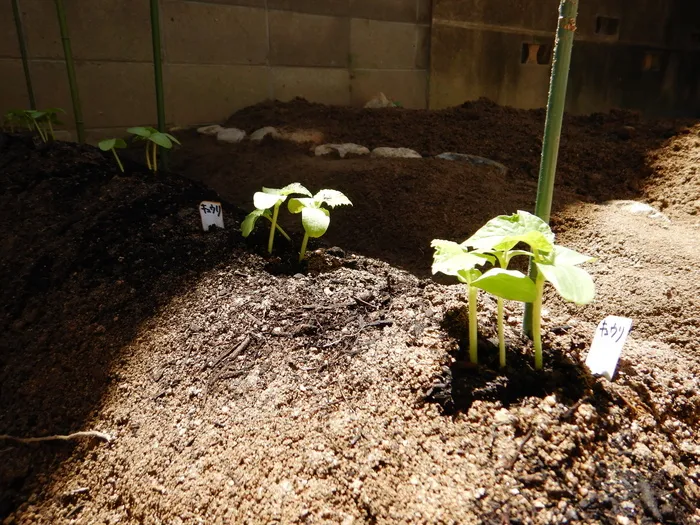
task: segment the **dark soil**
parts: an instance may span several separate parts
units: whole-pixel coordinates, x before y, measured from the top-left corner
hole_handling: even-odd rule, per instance
[[[531,344],[521,336],[519,304],[507,304],[508,368],[497,369],[493,299],[480,297],[480,367],[466,364],[465,290],[429,278],[431,238],[463,239],[493,215],[533,207],[543,113],[512,110],[483,101],[440,112],[335,108],[297,102],[253,106],[233,116],[229,122],[250,131],[268,125],[320,130],[329,141],[415,148],[427,156],[452,150],[489,157],[507,165],[507,173],[434,159],[316,159],[303,147],[267,140],[260,144],[220,145],[213,138],[182,133],[184,148],[171,160],[172,173],[146,174],[133,156],[124,175],[98,149],[61,142],[38,147],[29,137],[0,135],[1,255],[0,434],[27,437],[96,429],[115,437],[109,444],[89,439],[24,445],[0,438],[0,519],[14,523],[700,523],[700,443],[699,437],[700,307],[694,285],[700,277],[700,252],[697,247],[698,129],[688,122],[646,121],[630,112],[566,118],[553,223],[560,242],[599,257],[589,268],[599,290],[595,304],[577,309],[547,294],[545,317],[545,372],[533,371]],[[256,189],[295,182],[345,191],[355,206],[333,210],[330,230],[302,266],[294,263],[301,235],[294,216],[282,219],[294,242],[277,238],[274,258],[265,254],[266,227],[261,226],[245,241],[237,231]],[[597,322],[609,314],[632,316],[635,325],[614,383],[590,376],[583,363]],[[197,205],[203,199],[223,200],[226,229],[202,232]],[[643,199],[662,208],[671,221],[631,214],[608,199]]]

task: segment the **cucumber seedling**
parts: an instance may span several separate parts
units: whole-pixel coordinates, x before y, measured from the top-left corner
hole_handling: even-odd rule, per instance
[[[468,294],[468,311],[469,353],[470,363],[478,364],[478,342],[477,307],[478,289],[474,284],[483,274],[477,267],[494,262],[494,257],[484,253],[469,251],[466,247],[455,242],[446,240],[434,239],[431,243],[431,247],[435,250],[432,267],[432,274],[441,273],[455,277],[467,286]]]
[[[180,144],[180,142],[171,134],[159,131],[152,127],[131,127],[126,130],[135,136],[135,140],[141,140],[146,141],[146,161],[148,169],[154,173],[158,171],[157,156],[157,146],[170,150],[173,146],[173,143]]]
[[[127,144],[123,139],[117,138],[112,138],[103,140],[98,143],[98,147],[103,151],[110,151],[112,152],[120,170],[124,174],[124,168],[116,151],[116,149],[121,149],[126,148]]]
[[[241,230],[244,237],[248,237],[252,231],[259,217],[263,217],[270,221],[271,227],[268,242],[268,253],[272,253],[274,241],[275,230],[279,230],[282,235],[289,241],[292,240],[277,223],[280,205],[284,203],[289,195],[298,194],[311,196],[311,192],[299,183],[293,183],[279,189],[263,187],[261,192],[256,192],[253,197],[255,210],[246,216],[241,225]]]
[[[294,214],[301,213],[302,219],[302,225],[305,232],[300,251],[299,262],[303,260],[305,255],[309,238],[320,238],[327,230],[330,223],[330,211],[323,206],[328,206],[332,208],[342,205],[352,205],[351,201],[341,192],[333,189],[322,189],[314,197],[298,198],[291,198],[288,204],[288,210]]]

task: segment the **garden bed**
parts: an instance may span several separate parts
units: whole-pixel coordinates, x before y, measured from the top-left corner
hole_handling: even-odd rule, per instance
[[[115,439],[21,445],[0,442],[0,517],[11,523],[654,523],[697,523],[700,474],[699,410],[700,310],[694,285],[700,277],[700,253],[694,240],[697,229],[699,129],[688,122],[646,121],[630,112],[566,118],[552,227],[561,243],[599,258],[587,267],[599,288],[596,303],[579,309],[546,295],[545,372],[533,371],[531,343],[520,336],[520,305],[507,302],[508,369],[497,369],[494,301],[480,298],[480,369],[466,363],[464,288],[430,276],[431,238],[462,240],[491,217],[533,207],[543,113],[502,108],[483,101],[446,111],[364,110],[295,103],[258,105],[233,115],[228,123],[250,131],[268,125],[317,130],[327,141],[414,148],[428,158],[447,151],[480,155],[505,164],[508,173],[436,159],[318,159],[304,147],[267,139],[260,143],[223,144],[187,131],[179,134],[184,146],[171,159],[172,172],[151,176],[127,153],[125,175],[120,174],[109,157],[93,147],[62,143],[38,146],[28,137],[0,135],[3,339],[0,355],[0,434],[31,437],[98,429]],[[282,219],[294,242],[278,239],[276,258],[266,257],[264,226],[244,241],[237,229],[257,189],[296,181],[315,191],[328,186],[345,192],[355,205],[334,210],[329,231],[302,267],[293,264],[301,233],[295,216]],[[598,321],[608,315],[630,316],[635,323],[615,382],[591,377],[582,364]],[[202,233],[197,204],[204,199],[222,199],[227,229]],[[668,219],[633,214],[616,200],[643,199],[659,208]]]

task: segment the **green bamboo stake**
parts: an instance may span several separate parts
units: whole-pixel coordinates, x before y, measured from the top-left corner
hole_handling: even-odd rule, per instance
[[[577,19],[579,0],[560,0],[558,26],[556,35],[545,126],[535,210],[535,214],[549,224],[550,219],[553,193],[565,104],[572,49]],[[526,303],[523,324],[525,334],[532,335],[533,303]],[[537,282],[537,269],[531,262],[529,275]]]
[[[25,37],[22,24],[18,0],[12,0],[12,7],[22,62],[25,78],[28,96],[31,110],[36,110],[36,105],[30,71]]]
[[[74,116],[78,140],[81,143],[85,141],[84,124],[77,81],[76,76],[70,39],[67,25],[63,0],[55,0],[61,35],[62,40],[72,102]]]
[[[159,0],[150,0],[150,9],[154,71],[157,109],[158,131],[165,133],[166,129],[163,80],[162,65],[161,38],[160,25]],[[160,148],[161,163],[165,166],[167,162],[167,153],[165,148]],[[154,153],[154,162],[156,154],[158,153]]]

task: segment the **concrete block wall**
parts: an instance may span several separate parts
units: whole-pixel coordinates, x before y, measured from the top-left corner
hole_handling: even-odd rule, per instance
[[[427,107],[431,8],[431,0],[160,0],[167,120],[171,125],[195,125],[220,121],[238,109],[268,99],[289,100],[297,96],[328,104],[360,105],[380,91],[409,108]],[[116,134],[129,126],[156,122],[149,6],[147,0],[64,0],[88,138],[93,141]],[[20,9],[25,32],[37,107],[63,107],[67,112],[64,120],[69,128],[74,127],[67,77],[54,3],[47,0],[20,0]],[[0,112],[29,106],[10,0],[0,3]]]
[[[576,113],[588,113],[616,108],[639,109],[651,115],[700,115],[700,2],[689,0],[581,0],[579,9],[567,100],[567,110]],[[448,107],[481,97],[487,97],[501,104],[524,108],[540,108],[546,105],[552,58],[541,63],[523,63],[523,46],[529,44],[552,47],[557,23],[558,0],[437,0],[433,8],[430,102],[430,108]],[[609,35],[600,27],[601,17],[618,20],[616,30]]]

